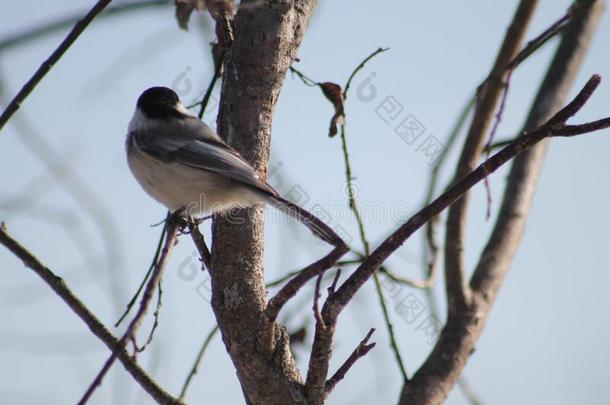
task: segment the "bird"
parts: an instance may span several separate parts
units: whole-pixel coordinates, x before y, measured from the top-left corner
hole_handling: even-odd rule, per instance
[[[285,199],[271,186],[260,175],[238,152],[224,141],[215,131],[190,112],[181,102],[177,94],[168,87],[150,87],[138,97],[135,111],[128,125],[128,131],[125,142],[128,166],[141,187],[153,198],[168,208],[171,212],[191,218],[200,217],[204,215],[226,214],[235,208],[246,208],[258,203],[266,203],[298,220],[308,227],[316,237],[334,246],[345,246],[343,239],[324,222],[303,208]]]

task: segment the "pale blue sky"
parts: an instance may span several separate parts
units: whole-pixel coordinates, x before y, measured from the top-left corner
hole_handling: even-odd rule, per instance
[[[207,44],[212,40],[210,31],[194,21],[190,32],[179,31],[170,6],[94,23],[26,101],[20,111],[0,135],[0,220],[6,220],[10,232],[66,281],[105,323],[111,327],[148,266],[160,229],[148,226],[162,219],[165,210],[142,191],[126,168],[123,146],[126,127],[139,92],[153,85],[192,86],[182,97],[188,103],[206,86],[212,71]],[[480,397],[489,404],[608,404],[610,333],[608,317],[610,274],[607,260],[610,193],[608,189],[610,130],[575,138],[552,140],[525,237],[465,374]],[[461,107],[487,72],[516,5],[514,1],[426,2],[402,1],[364,2],[337,0],[320,3],[300,51],[298,68],[316,80],[344,83],[353,68],[369,53],[380,46],[392,48],[369,63],[355,81],[346,105],[349,143],[361,206],[367,209],[367,228],[376,245],[401,219],[421,205],[430,168],[423,154],[404,142],[375,111],[384,98],[392,96],[426,127],[426,135],[444,139]],[[1,247],[0,266],[5,271],[0,282],[0,403],[75,403],[106,359],[107,350],[48,288]],[[326,137],[332,107],[317,91],[288,76],[281,94],[273,129],[271,183],[285,194],[297,186],[308,194],[307,207],[321,203],[340,226],[356,239],[357,229],[344,203],[343,170],[339,140]],[[167,390],[177,394],[214,316],[206,300],[205,275],[189,273],[193,250],[187,238],[178,245],[165,279],[161,323],[152,347],[139,358]],[[372,287],[366,286],[340,321],[331,369],[336,369],[372,326],[377,347],[351,371],[329,399],[330,404],[395,404],[401,384]],[[54,168],[70,170],[86,181],[117,227],[112,239],[117,263],[114,293],[110,293],[109,261],[95,222],[52,178],[24,141],[34,131],[55,151]],[[318,257],[327,249],[300,226],[288,226],[272,215],[267,227],[266,268],[269,281]],[[243,403],[235,373],[219,338],[215,339],[188,394],[189,403]],[[507,107],[498,138],[514,134],[519,128],[556,44],[555,40],[514,73]],[[610,22],[606,14],[575,84],[580,88],[591,74],[600,73],[605,80],[575,122],[610,116]],[[65,35],[64,31],[0,54],[0,75],[5,96],[12,96]],[[91,1],[36,1],[3,3],[0,38],[46,21],[90,7]],[[418,326],[429,312],[426,307],[420,318],[408,323],[393,309],[391,314],[408,370],[413,372],[431,349]],[[90,403],[152,403],[149,397],[117,366]],[[477,186],[471,203],[467,261],[472,268],[492,224],[485,221],[485,190]],[[419,234],[390,259],[389,264],[404,276],[419,277]],[[569,1],[542,1],[527,37],[532,38],[566,11]],[[369,77],[379,93],[369,103],[357,97],[357,86]],[[396,308],[405,297],[424,298],[420,292],[403,287],[392,290],[391,306]],[[491,177],[496,211],[506,172],[501,170]],[[311,292],[301,293],[289,311],[310,306]],[[467,403],[456,389],[446,402],[453,405]],[[299,326],[307,312],[288,321],[291,327]],[[300,350],[298,363],[305,369],[307,352]],[[17,208],[5,205],[21,195]],[[69,226],[68,233],[57,222]]]

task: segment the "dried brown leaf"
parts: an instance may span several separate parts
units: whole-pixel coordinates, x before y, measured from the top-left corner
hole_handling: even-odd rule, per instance
[[[235,5],[232,0],[175,0],[176,10],[176,17],[180,28],[187,30],[188,28],[188,23],[191,15],[194,10],[201,11],[207,9],[211,15],[215,20],[226,15],[228,19],[232,19],[236,11]]]
[[[178,22],[180,28],[186,30],[188,29],[188,22],[193,11],[196,9],[200,11],[205,9],[205,0],[175,0],[176,10],[176,18]]]
[[[344,124],[344,99],[342,89],[338,84],[330,82],[324,82],[319,84],[320,87],[325,97],[334,105],[335,113],[331,119],[329,129],[329,137],[334,137],[337,133],[337,126]]]

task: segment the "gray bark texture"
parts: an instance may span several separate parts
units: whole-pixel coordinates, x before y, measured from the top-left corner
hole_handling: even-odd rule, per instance
[[[242,211],[230,218],[216,218],[213,227],[212,268],[211,280],[213,293],[212,306],[227,350],[234,364],[247,401],[253,404],[305,404],[302,378],[289,348],[289,341],[286,331],[268,319],[264,313],[267,301],[267,295],[264,284],[263,249],[264,243],[263,232],[264,212],[262,206]],[[288,68],[294,59],[316,1],[300,0],[242,4],[234,20],[234,38],[227,51],[225,58],[218,127],[219,134],[235,148],[261,173],[265,173],[268,159],[273,115],[277,99]]]

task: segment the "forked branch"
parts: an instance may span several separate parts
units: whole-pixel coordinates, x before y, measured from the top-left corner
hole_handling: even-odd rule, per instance
[[[335,321],[340,313],[364,284],[393,252],[397,249],[416,231],[432,218],[436,216],[458,199],[471,188],[513,158],[546,138],[574,136],[610,127],[610,117],[588,123],[568,126],[565,122],[582,108],[602,80],[599,75],[593,75],[572,102],[558,112],[544,124],[534,130],[524,133],[454,184],[428,205],[419,211],[395,231],[376,249],[371,254],[334,293],[330,295],[323,307],[321,314],[328,327],[324,328],[317,328],[310,360],[306,389],[308,400],[315,404],[322,403],[325,391],[321,386],[322,377],[327,375],[331,352]]]
[[[600,75],[593,75],[572,102],[558,112],[543,125],[532,131],[524,133],[450,187],[430,204],[419,211],[387,238],[358,268],[338,290],[332,300],[333,304],[332,313],[340,311],[353,297],[358,290],[381,264],[416,231],[431,218],[437,215],[458,199],[471,188],[511,159],[544,139],[552,137],[570,137],[599,130],[610,127],[610,117],[587,123],[575,125],[567,125],[566,121],[577,113],[585,104],[600,83],[601,79]]]

